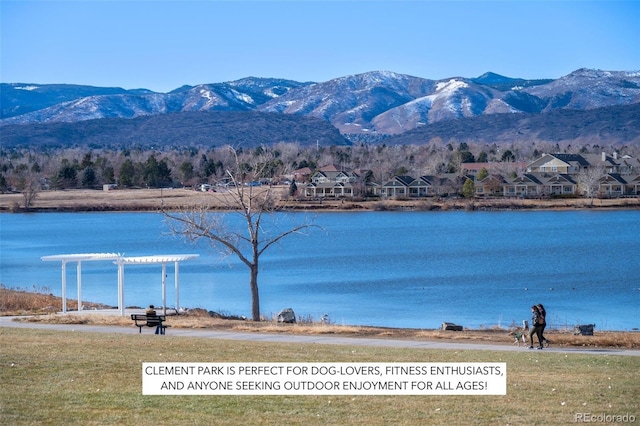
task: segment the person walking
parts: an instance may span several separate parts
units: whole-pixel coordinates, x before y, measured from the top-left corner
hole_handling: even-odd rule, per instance
[[[543,349],[540,331],[541,330],[540,317],[540,313],[538,308],[535,304],[531,307],[532,317],[532,324],[531,329],[529,333],[529,337],[530,343],[529,349],[533,349],[534,335],[538,337],[539,344],[538,349]]]
[[[545,337],[544,336],[544,331],[546,327],[547,323],[546,319],[547,317],[546,310],[542,304],[538,304],[537,307],[539,312],[543,319],[543,323],[541,325],[540,336],[545,347],[549,347],[550,343],[550,341]]]

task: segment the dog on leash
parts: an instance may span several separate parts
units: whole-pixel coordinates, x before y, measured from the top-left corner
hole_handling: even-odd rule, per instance
[[[526,337],[523,331],[519,330],[515,330],[508,335],[512,336],[514,339],[514,343],[513,341],[512,345],[517,345],[519,348],[520,344],[520,340],[522,343],[526,344]]]

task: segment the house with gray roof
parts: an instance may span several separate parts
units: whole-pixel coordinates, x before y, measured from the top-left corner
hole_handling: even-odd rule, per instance
[[[541,176],[542,186],[542,195],[550,195],[559,196],[561,195],[568,196],[577,194],[578,184],[569,174],[556,174],[545,178],[546,177]]]
[[[425,175],[413,180],[409,185],[409,197],[422,197],[433,196],[435,195],[435,191],[431,182],[433,179],[433,177]]]
[[[382,184],[372,182],[370,171],[363,172],[362,177],[356,172],[338,169],[335,165],[324,167],[312,174],[310,181],[303,189],[306,196],[315,197],[349,197],[365,194],[389,198],[395,197],[408,198],[455,195],[461,193],[464,182],[469,179],[475,183],[475,195],[479,197],[512,197],[577,196],[585,192],[586,182],[596,183],[598,187],[598,196],[605,197],[634,196],[640,195],[640,161],[628,156],[609,155],[603,154],[546,154],[526,165],[526,172],[522,173],[523,167],[517,173],[506,168],[500,171],[496,163],[492,163],[494,171],[481,180],[477,180],[477,172],[482,167],[465,166],[463,173],[444,173],[436,175],[423,175],[417,178],[407,175],[397,175]]]
[[[414,178],[410,176],[404,175],[402,176],[395,176],[390,180],[384,184],[380,188],[380,195],[384,197],[404,197],[409,196],[409,189],[410,185],[414,180]]]
[[[608,173],[600,178],[599,183],[599,195],[609,197],[617,197],[625,195],[625,191],[627,183],[620,174],[616,173]]]
[[[589,167],[589,164],[585,158],[577,154],[544,154],[542,157],[528,164],[526,170],[527,173],[546,173],[575,174]]]
[[[507,183],[507,181],[502,175],[498,174],[490,174],[483,179],[475,182],[475,188],[476,196],[486,197],[489,196],[502,196],[504,193],[504,188]]]
[[[542,193],[543,184],[533,173],[526,173],[524,174],[507,180],[503,188],[503,195],[506,197],[515,197],[524,198],[539,197]]]

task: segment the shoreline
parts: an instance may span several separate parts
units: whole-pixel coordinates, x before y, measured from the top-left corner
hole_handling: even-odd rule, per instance
[[[274,320],[265,320],[257,322],[231,317],[212,316],[204,309],[189,309],[185,313],[169,315],[167,320],[173,329],[201,330],[263,334],[317,336],[332,336],[336,337],[395,340],[458,342],[480,343],[505,346],[514,345],[513,329],[508,327],[479,329],[466,328],[460,331],[426,328],[403,328],[357,325],[327,324],[320,322],[301,322],[290,324],[278,323]],[[11,321],[45,324],[115,326],[133,326],[129,313],[144,313],[144,308],[127,308],[127,315],[121,317],[118,310],[99,303],[86,302],[82,304],[90,309],[80,310],[71,310],[64,314],[59,310],[62,300],[60,296],[17,289],[12,289],[0,286],[0,318],[15,317]],[[572,330],[550,328],[544,332],[558,349],[576,347],[630,349],[637,350],[640,346],[640,331],[594,330],[594,336],[575,335]],[[76,301],[68,298],[67,303],[70,308],[77,307]],[[518,347],[527,346],[521,342]]]
[[[518,199],[496,198],[482,199],[444,198],[370,199],[339,199],[327,198],[323,199],[287,198],[287,187],[273,187],[274,193],[280,197],[276,207],[276,211],[325,211],[346,212],[369,211],[474,211],[591,210],[640,209],[640,198],[584,199],[580,198],[530,199]],[[29,209],[24,210],[24,197],[21,193],[0,194],[0,213],[95,212],[154,212],[162,209],[173,210],[205,205],[212,210],[228,210],[224,192],[202,192],[181,188],[179,189],[122,189],[109,191],[82,189],[41,191],[33,201]]]

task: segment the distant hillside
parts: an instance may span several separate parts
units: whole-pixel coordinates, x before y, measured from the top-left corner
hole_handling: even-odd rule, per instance
[[[383,141],[387,144],[422,144],[438,138],[444,141],[497,143],[498,144],[519,141],[532,141],[541,140],[563,144],[582,143],[615,144],[640,143],[640,104],[632,104],[584,111],[574,110],[562,110],[539,114],[497,114],[433,123],[402,134],[389,137]]]
[[[515,90],[517,88],[523,88],[536,86],[551,83],[553,79],[543,79],[529,80],[518,78],[514,78],[506,77],[492,72],[488,72],[478,77],[470,79],[476,83],[489,86],[501,91]]]
[[[558,79],[528,80],[486,73],[476,78],[453,77],[440,80],[432,80],[386,71],[375,71],[342,77],[319,83],[252,77],[230,82],[184,86],[167,93],[157,93],[144,89],[130,90],[69,85],[45,85],[14,83],[1,83],[2,107],[2,146],[56,144],[126,145],[130,143],[150,145],[217,145],[225,143],[256,145],[284,141],[305,144],[343,144],[353,142],[423,143],[431,139],[504,143],[516,140],[540,140],[585,143],[637,143],[640,126],[637,119],[640,102],[640,72],[580,69]]]
[[[350,143],[337,130],[324,120],[299,116],[254,112],[226,112],[188,112],[140,117],[131,119],[114,118],[84,121],[75,123],[61,123],[10,125],[2,126],[2,143],[3,147],[20,146],[29,146],[54,147],[79,145],[92,147],[131,148],[202,146],[214,146],[231,145],[237,147],[254,147],[264,144],[269,145],[281,142],[294,142],[303,145],[346,145]]]
[[[122,95],[126,94],[137,95],[152,93],[151,91],[145,89],[135,90],[127,90],[120,88],[109,88],[88,86],[67,84],[55,84],[41,85],[17,83],[2,83],[0,86],[0,118],[4,118],[18,116],[66,102],[93,96],[112,95]]]
[[[450,77],[438,81],[386,71],[374,71],[316,83],[267,78],[250,77],[235,81],[182,87],[167,93],[157,93],[142,89],[134,90],[66,85],[2,84],[2,124],[73,122],[102,118],[127,118],[192,111],[260,111],[320,118],[329,122],[344,134],[400,134],[421,126],[447,120],[506,113],[539,113],[560,110],[587,110],[611,106],[640,103],[640,72],[579,69],[563,77],[552,80],[527,80],[486,73],[476,78]]]

